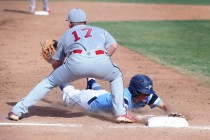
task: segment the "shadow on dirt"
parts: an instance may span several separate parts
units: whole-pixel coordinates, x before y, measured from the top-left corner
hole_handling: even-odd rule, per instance
[[[68,107],[63,105],[63,107],[60,106],[59,104],[57,109],[56,106],[51,107],[47,106],[34,106],[29,109],[30,113],[25,114],[24,117],[25,118],[31,117],[32,116],[49,117],[55,117],[68,118],[72,118],[88,116],[93,118],[98,119],[103,121],[114,122],[113,117],[112,115],[104,113],[90,113],[83,110],[75,109],[68,108]],[[6,104],[11,105],[9,106],[13,106],[18,102],[7,102]],[[67,108],[65,109],[61,109],[63,108]]]
[[[27,11],[18,10],[10,9],[4,9],[4,12],[12,12],[24,14],[31,14]]]

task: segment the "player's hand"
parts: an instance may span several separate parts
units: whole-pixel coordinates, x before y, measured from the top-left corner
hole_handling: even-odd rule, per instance
[[[171,117],[179,117],[186,118],[180,113],[176,113],[172,112],[166,116]]]

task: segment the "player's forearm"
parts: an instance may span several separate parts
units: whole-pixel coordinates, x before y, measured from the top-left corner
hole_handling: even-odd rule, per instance
[[[112,56],[116,50],[117,50],[118,46],[117,44],[115,44],[111,45],[108,49],[107,47],[107,50],[109,54],[109,56]]]
[[[164,110],[166,114],[170,114],[171,113],[171,109],[167,106],[165,105],[162,109]]]
[[[171,108],[167,105],[164,103],[162,101],[158,107],[162,109],[166,114],[170,114],[171,112]]]

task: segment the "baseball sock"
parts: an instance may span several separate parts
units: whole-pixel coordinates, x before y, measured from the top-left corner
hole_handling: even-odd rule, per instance
[[[85,89],[89,89],[98,90],[103,89],[101,85],[98,84],[94,78],[87,78],[87,88]]]

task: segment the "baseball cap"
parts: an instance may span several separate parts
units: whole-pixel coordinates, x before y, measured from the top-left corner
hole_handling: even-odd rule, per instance
[[[74,22],[82,22],[86,21],[86,14],[82,9],[78,8],[73,8],[75,9],[71,9],[68,13],[68,19],[65,21]]]

